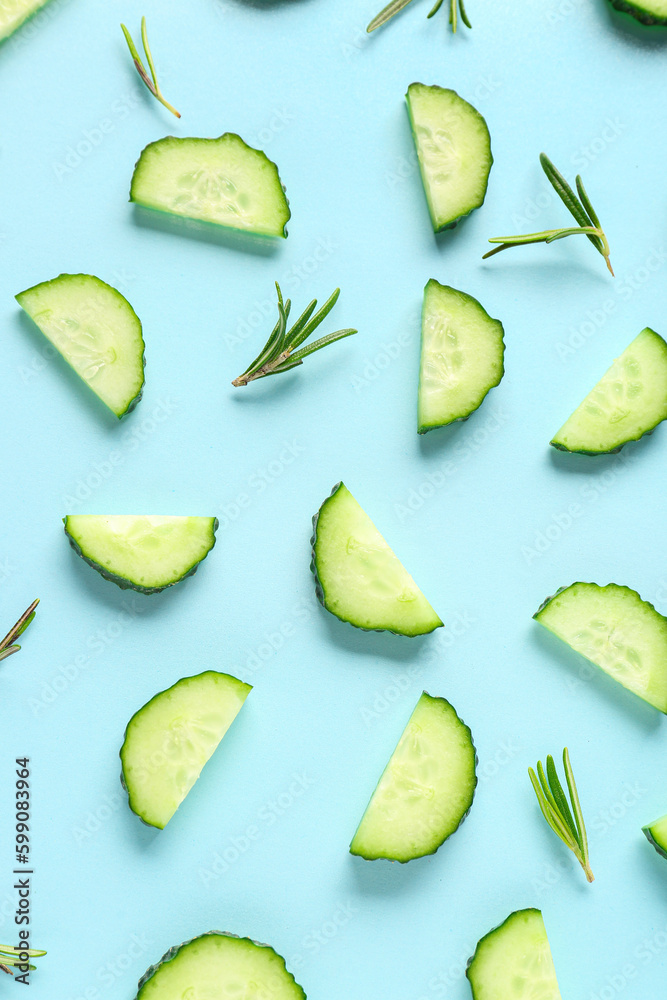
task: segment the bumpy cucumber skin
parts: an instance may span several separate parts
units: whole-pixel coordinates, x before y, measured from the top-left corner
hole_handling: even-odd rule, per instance
[[[28,11],[22,18],[22,19],[9,29],[0,29],[0,43],[1,43],[10,37],[24,24],[38,13],[42,8],[46,6],[49,0],[40,0],[35,5],[33,9]]]
[[[619,453],[625,445],[651,435],[659,424],[666,418],[662,418],[653,427],[638,434],[638,435],[623,442],[616,447],[607,449],[593,450],[569,448],[558,442],[551,440],[550,445],[557,450],[569,454],[578,454],[586,456],[611,455]]]
[[[667,859],[667,849],[656,841],[653,836],[651,830],[651,826],[643,826],[642,831],[651,845],[661,857]]]
[[[99,573],[102,577],[116,585],[123,590],[130,589],[145,595],[157,594],[168,588],[181,582],[188,577],[194,575],[203,560],[213,548],[216,542],[215,533],[220,525],[218,519],[214,517],[211,531],[212,537],[212,543],[207,553],[179,578],[171,583],[161,587],[143,587],[126,578],[112,573],[84,553],[75,538],[67,530],[67,516],[63,520],[65,533],[73,549],[88,565]]]
[[[490,173],[494,161],[491,149],[490,138],[486,121],[477,109],[472,105],[467,102],[455,91],[450,88],[443,88],[436,85],[430,85],[432,89],[443,90],[449,90],[470,107],[484,124],[489,135],[489,155],[490,159],[485,188],[481,200],[478,205],[472,206],[469,210],[453,220],[437,226],[432,217],[431,217],[434,233],[438,233],[455,228],[461,220],[469,215],[475,210],[481,207],[485,201]],[[406,99],[411,131],[416,153],[418,150],[417,136],[415,129],[409,97],[410,87],[418,85],[422,85],[416,81],[409,85],[406,95]]]
[[[473,996],[473,1000],[477,1000],[477,995],[471,978],[469,974],[472,965],[482,944],[507,924],[520,914],[531,913],[536,913],[542,915],[540,910],[534,907],[531,907],[520,910],[516,910],[509,914],[507,918],[484,935],[477,943],[474,954],[468,959],[466,970],[466,977],[468,978]]]
[[[470,803],[460,819],[455,829],[444,836],[438,843],[434,845],[432,850],[408,859],[394,858],[387,855],[382,856],[384,860],[396,861],[400,864],[406,864],[420,857],[426,857],[435,854],[445,841],[455,834],[460,828],[470,813],[473,804],[478,782],[477,770],[479,762],[479,758],[470,727],[461,719],[453,705],[446,698],[439,696],[437,700],[442,701],[450,707],[467,734],[472,749],[474,753],[474,765],[475,779],[471,790]],[[367,855],[360,851],[353,851],[350,846],[350,853],[369,861],[379,860],[378,855]]]
[[[559,588],[556,592],[544,600],[532,617],[538,621],[541,613],[554,599],[564,592],[576,586],[593,586],[603,590],[605,586],[594,583],[583,581],[574,581],[573,583]],[[646,605],[662,617],[653,604],[643,599],[639,593],[631,588],[616,584],[615,586],[620,587],[635,595],[642,603]]]
[[[477,406],[466,414],[462,416],[454,418],[450,421],[444,423],[418,424],[418,434],[422,435],[440,427],[449,426],[454,423],[467,421],[482,404],[491,390],[499,385],[505,373],[504,360],[504,351],[505,347],[504,332],[504,328],[502,322],[492,317],[475,297],[450,286],[443,286],[435,279],[429,279],[424,290],[424,298],[426,295],[427,291],[432,284],[438,285],[454,292],[460,295],[464,295],[478,306],[486,315],[491,320],[499,325],[501,333],[501,339],[503,347],[503,359],[501,362],[501,368],[497,380],[489,386],[484,395]],[[422,344],[423,342],[423,331],[422,333]]]
[[[639,3],[634,4],[626,0],[610,0],[613,7],[621,12],[626,13],[632,16],[641,23],[647,26],[667,26],[667,16],[662,16],[654,14]]]
[[[286,227],[291,217],[291,211],[285,188],[280,178],[277,164],[268,158],[264,152],[248,145],[238,133],[223,133],[218,139],[223,139],[228,136],[238,140],[249,149],[262,155],[266,161],[275,171],[276,177],[285,197],[285,203],[287,211],[287,217],[283,226],[282,234],[275,234],[287,239],[288,233]],[[135,182],[142,163],[142,159],[149,149],[169,140],[176,142],[187,141],[187,137],[166,136],[147,145],[142,151],[135,165],[131,183],[129,201],[140,205],[144,204],[134,196],[136,192]],[[271,239],[273,234],[263,234],[241,228],[230,226],[224,226],[216,222],[199,219],[194,220],[200,222],[223,229],[231,229],[236,232],[258,236]],[[175,214],[166,209],[157,209],[152,206],[144,206],[173,216]],[[176,214],[177,217],[184,218],[189,217]]]
[[[223,931],[211,930],[170,948],[159,961],[149,967],[138,982],[138,990],[135,1000],[141,1000],[141,993],[144,986],[157,972],[161,966],[175,958],[182,949],[203,937],[212,936],[218,936],[247,941],[260,948],[266,948],[282,958],[271,946],[249,938]],[[296,981],[294,977],[287,969],[285,964],[285,973],[292,981],[301,994],[302,1000],[307,1000],[304,990]]]
[[[57,283],[63,278],[86,278],[93,277],[99,282],[104,285],[122,299],[125,304],[129,307],[138,324],[142,347],[142,357],[141,362],[144,375],[142,383],[135,397],[129,401],[124,410],[120,412],[112,410],[119,419],[131,412],[141,400],[145,384],[145,368],[146,364],[145,353],[145,343],[143,339],[143,328],[139,318],[129,301],[113,286],[94,275],[79,273],[75,274],[61,273],[57,277],[38,284],[22,291],[15,296],[16,301],[22,306],[21,298],[28,293],[38,288],[44,288]],[[39,329],[39,325],[30,317],[35,326]],[[100,400],[105,407],[110,408],[104,401]],[[69,365],[68,361],[63,357],[63,361]],[[94,393],[93,387],[87,387]],[[76,372],[80,379],[86,381]],[[26,310],[26,315],[30,315]],[[58,350],[58,355],[62,356]]]
[[[132,803],[132,796],[125,780],[123,752],[127,738],[129,727],[136,717],[154,701],[162,695],[175,688],[184,680],[191,680],[193,677],[184,677],[163,691],[157,693],[147,702],[131,717],[126,726],[124,736],[123,743],[119,752],[121,763],[120,783],[128,798],[128,804],[130,809],[140,820],[145,825],[152,829],[163,829],[163,827],[157,827],[153,824],[148,822],[134,807]],[[221,932],[209,931],[208,934],[219,933],[225,933]],[[225,675],[237,680],[233,675]],[[205,671],[202,673],[210,673],[214,671]],[[247,685],[251,691],[252,689],[251,685]],[[163,959],[157,964],[162,964]],[[189,941],[183,943],[189,945]],[[183,945],[177,947],[183,947]]]
[[[336,494],[343,484],[340,480],[332,489],[330,496],[326,498],[312,519],[313,533],[310,540],[311,546],[311,559],[310,568],[314,578],[316,595],[322,607],[341,621],[356,629],[368,632],[388,632],[395,635],[413,637],[414,635],[394,630],[389,628],[370,629],[355,624],[340,616],[328,606],[324,590],[318,574],[316,549],[317,535],[317,526],[320,515],[324,508]],[[417,633],[421,635],[429,634],[436,629],[443,626],[442,621],[425,632]]]

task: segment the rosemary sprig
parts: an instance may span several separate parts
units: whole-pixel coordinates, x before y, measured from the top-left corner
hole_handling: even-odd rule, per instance
[[[412,0],[393,0],[371,21],[366,30],[369,34],[388,21],[396,14],[406,7]],[[468,28],[472,28],[465,7],[464,0],[448,0],[449,8],[449,20],[453,33],[456,33],[459,18]],[[444,0],[436,0],[435,4],[427,16],[428,19],[435,15],[443,4]]]
[[[141,37],[150,72],[149,76],[127,27],[121,23],[121,27],[137,70],[142,80],[151,93],[174,115],[179,119],[181,115],[164,97],[158,83],[153,59],[147,38],[146,19],[144,15],[141,22]]]
[[[544,231],[525,235],[493,238],[488,242],[501,244],[482,256],[485,259],[511,247],[543,242],[548,244],[571,235],[582,234],[586,236],[604,258],[610,273],[615,276],[610,260],[610,251],[607,239],[585,189],[580,174],[576,178],[577,195],[572,189],[563,176],[545,154],[540,153],[540,162],[547,177],[559,197],[577,222],[577,226]]]
[[[547,757],[546,775],[540,760],[537,765],[537,777],[533,768],[529,768],[529,776],[543,814],[548,824],[568,848],[572,850],[583,869],[589,883],[595,880],[590,867],[587,835],[567,747],[563,751],[563,762],[569,793],[571,808],[559,779],[552,755]]]
[[[34,619],[39,599],[36,599],[23,614],[0,643],[0,661],[20,650],[20,646],[14,644],[16,639],[25,631]]]
[[[250,381],[268,376],[285,372],[302,363],[305,357],[335,341],[357,333],[356,329],[345,329],[333,332],[303,347],[300,347],[321,323],[333,308],[340,294],[340,289],[336,289],[320,309],[315,313],[318,300],[313,300],[292,327],[288,331],[287,323],[291,307],[291,300],[284,301],[280,287],[276,281],[279,318],[269,338],[259,354],[243,374],[233,380],[232,385],[238,387],[247,385]]]
[[[11,967],[21,966],[23,971],[31,971],[37,968],[33,965],[28,963],[28,970],[24,969],[25,964],[18,956],[26,954],[30,957],[42,957],[48,953],[42,950],[17,948],[13,946],[0,944],[0,970],[11,975],[13,974]]]

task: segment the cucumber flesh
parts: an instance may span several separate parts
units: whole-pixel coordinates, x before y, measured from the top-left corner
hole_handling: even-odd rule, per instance
[[[365,630],[389,630],[401,635],[414,636],[431,632],[443,624],[421,591],[362,508],[343,484],[339,482],[313,519],[312,556],[311,568],[315,577],[317,596],[325,608],[342,620]]]
[[[149,968],[139,983],[139,992],[134,1000],[233,1000],[306,1000],[306,995],[286,968],[285,960],[269,946],[221,932],[212,931],[169,950],[156,965]]]
[[[147,824],[163,830],[187,795],[243,705],[252,687],[227,674],[208,671],[195,676],[183,678],[170,688],[156,695],[134,715],[128,724],[120,754],[122,765],[122,783],[128,793],[130,809]]]
[[[667,344],[662,337],[647,327],[635,339],[611,367],[552,439],[551,444],[559,450],[593,455],[614,452],[630,441],[637,440],[651,431],[667,417]]]
[[[285,226],[291,215],[276,165],[262,151],[251,148],[236,134],[226,133],[217,139],[167,137],[150,144],[141,153],[132,178],[130,200],[143,206],[241,231],[268,236],[287,236]]]
[[[214,545],[218,521],[213,517],[202,517],[126,515],[68,515],[64,520],[66,534],[77,554],[104,577],[124,589],[132,589],[145,594],[157,593],[194,573],[200,563]]]
[[[476,109],[452,90],[413,82],[409,87],[406,97],[413,136],[416,146],[422,179],[434,232],[453,227],[458,220],[483,204],[485,198],[490,170],[493,162],[488,128],[484,119]]]
[[[432,697],[423,692],[371,798],[350,846],[350,852],[370,860],[382,858],[404,862],[433,853],[458,829],[471,807],[477,782],[476,771],[476,753],[470,729],[462,721],[451,704],[443,698]]]
[[[425,287],[422,313],[421,356],[418,397],[418,432],[422,434],[434,428],[467,418],[480,405],[491,388],[498,385],[504,374],[504,328],[498,320],[492,319],[476,299],[469,295],[431,279]]]
[[[662,857],[667,858],[667,814],[651,824],[646,826],[642,827],[644,834],[655,849]]]
[[[141,323],[129,302],[114,288],[95,276],[86,274],[62,274],[56,278],[27,289],[16,296],[18,302],[71,367],[113,413],[119,418],[134,408],[140,399],[144,382],[144,343]]]
[[[534,616],[536,620],[626,688],[662,712],[667,714],[667,620],[630,588],[614,584],[602,585],[578,582],[561,590],[546,601]]]
[[[635,0],[635,3],[630,0],[611,0],[612,5],[618,10],[631,15],[644,24],[649,26],[662,25],[667,25],[667,0]]]
[[[562,1000],[548,940],[541,912],[536,909],[524,909],[512,913],[502,924],[491,931],[479,941],[466,973],[470,983],[474,1000]]]
[[[47,4],[48,0],[4,0],[0,6],[0,41],[6,39],[30,17]]]

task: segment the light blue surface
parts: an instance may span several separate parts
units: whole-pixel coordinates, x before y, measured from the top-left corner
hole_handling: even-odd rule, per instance
[[[371,39],[363,33],[376,3],[194,1],[180,4],[56,0],[0,50],[2,215],[3,488],[2,623],[7,628],[35,595],[43,599],[22,651],[0,667],[3,713],[0,767],[0,940],[13,941],[13,759],[28,754],[33,768],[34,942],[50,950],[32,979],[32,1000],[132,1000],[137,979],[169,946],[214,927],[273,943],[313,1000],[467,998],[462,969],[478,938],[518,906],[542,907],[564,998],[661,997],[667,956],[667,864],[646,844],[639,827],[667,811],[666,730],[659,714],[577,659],[530,620],[543,598],[576,579],[628,584],[666,612],[664,428],[615,457],[591,459],[553,454],[548,439],[616,356],[646,324],[667,335],[664,65],[666,31],[636,27],[601,0],[468,1],[474,31],[449,35],[444,10],[430,22],[418,2]],[[133,165],[145,144],[166,134],[213,135],[235,130],[277,162],[293,211],[288,240],[262,256],[138,223],[126,199]],[[369,795],[422,689],[449,698],[473,731],[480,757],[480,787],[466,825],[434,857],[401,866],[349,857],[346,849]],[[161,834],[147,829],[129,811],[120,790],[118,752],[127,720],[154,692],[206,667],[228,671],[256,685],[241,714],[177,816]],[[331,618],[315,602],[309,563],[310,517],[341,477],[375,521],[447,624],[423,641],[359,632]],[[20,316],[13,294],[63,271],[95,273],[125,293],[145,324],[147,386],[139,408],[119,425],[59,360],[44,358],[44,340]],[[416,391],[421,290],[431,276],[472,293],[506,326],[506,377],[467,423],[417,439]],[[61,516],[83,512],[218,514],[218,544],[194,578],[157,597],[120,592],[77,559],[62,534]],[[495,157],[486,204],[457,229],[434,239],[414,159],[403,95],[411,80],[454,87],[487,117]],[[236,391],[230,386],[273,326],[275,278],[299,307],[341,285],[342,295],[327,329],[358,325],[359,334],[311,358],[298,372]],[[567,212],[548,191],[536,158],[543,148],[569,177],[580,169],[611,243],[615,282],[586,240],[515,250],[482,264],[487,237],[567,223]],[[589,828],[595,883],[591,887],[539,816],[525,768],[568,743]],[[122,17],[136,34],[144,12],[164,91],[184,115],[177,122],[139,88],[117,23]],[[7,976],[0,993],[17,995]]]

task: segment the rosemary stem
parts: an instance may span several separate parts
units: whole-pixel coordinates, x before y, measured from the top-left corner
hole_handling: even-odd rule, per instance
[[[264,376],[278,367],[287,360],[292,350],[291,346],[285,350],[275,359],[266,363],[251,373],[247,373],[238,377],[232,381],[232,385],[236,387],[241,387],[245,386],[251,381]]]
[[[181,115],[179,111],[175,109],[175,107],[164,98],[161,91],[157,90],[155,93],[156,99],[176,117],[180,119]]]

